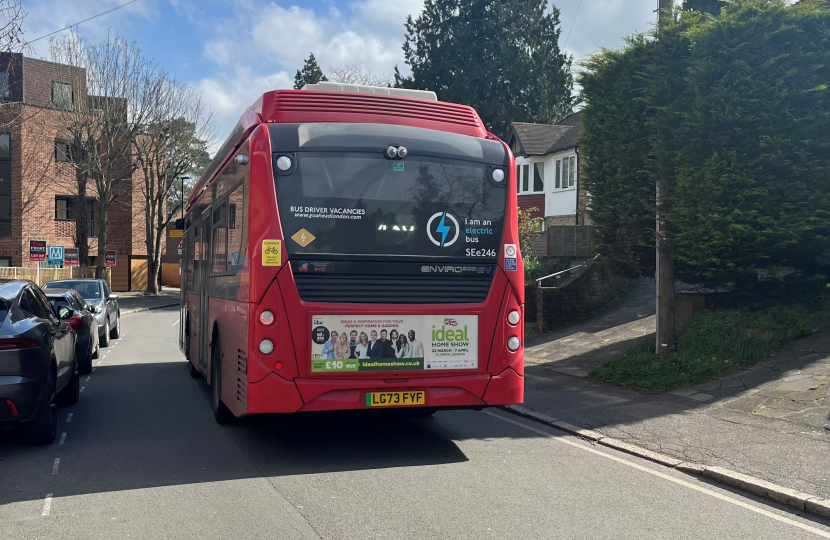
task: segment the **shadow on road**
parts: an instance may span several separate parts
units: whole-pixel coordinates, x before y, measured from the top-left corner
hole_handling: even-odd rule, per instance
[[[209,390],[204,380],[192,381],[185,362],[149,362],[98,367],[77,405],[59,409],[59,433],[67,432],[66,442],[45,447],[28,447],[12,432],[0,432],[0,504],[43,498],[45,492],[63,496],[261,477],[323,473],[458,463],[468,460],[454,440],[538,436],[474,411],[441,411],[431,418],[415,418],[389,410],[256,416],[242,419],[229,427],[215,424],[209,405]],[[54,458],[61,458],[60,475],[49,474]],[[66,423],[68,412],[74,413],[70,423]]]

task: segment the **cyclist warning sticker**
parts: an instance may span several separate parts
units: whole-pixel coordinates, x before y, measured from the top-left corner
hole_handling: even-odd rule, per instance
[[[504,244],[504,267],[506,271],[517,271],[517,248],[515,244]]]
[[[281,240],[262,240],[262,266],[281,266]]]
[[[478,316],[472,315],[314,315],[312,319],[311,352],[311,373],[367,371],[474,369],[478,368]]]

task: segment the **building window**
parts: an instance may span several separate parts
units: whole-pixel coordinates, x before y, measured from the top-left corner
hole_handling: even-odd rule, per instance
[[[11,220],[10,212],[11,204],[11,195],[0,195],[0,222],[10,222]]]
[[[10,93],[9,74],[7,73],[2,73],[0,76],[0,99],[5,100],[9,100],[11,97]]]
[[[73,94],[71,85],[66,83],[56,82],[52,81],[52,103],[55,108],[63,110],[71,110],[73,105]]]
[[[569,189],[574,187],[576,183],[576,156],[567,156],[555,160],[555,166],[554,189]]]
[[[538,161],[527,164],[517,165],[517,184],[518,194],[524,195],[527,194],[544,194],[544,161]]]
[[[0,267],[4,267],[4,268],[12,266],[12,262],[10,257],[0,257]]]
[[[10,138],[10,133],[2,133],[0,136],[0,160],[5,161],[11,159]]]
[[[60,139],[55,139],[55,162],[69,162],[70,152],[70,147],[68,142],[64,140]]]
[[[76,221],[76,213],[77,201],[76,197],[70,196],[55,196],[55,221]],[[88,228],[88,237],[95,237],[95,200],[91,198],[87,198]]]

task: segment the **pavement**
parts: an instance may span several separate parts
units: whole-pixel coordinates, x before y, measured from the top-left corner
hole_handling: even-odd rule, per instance
[[[822,498],[830,498],[830,333],[820,332],[796,342],[769,360],[747,369],[716,380],[658,395],[649,395],[600,383],[586,378],[591,369],[609,359],[644,335],[654,335],[653,283],[645,279],[638,283],[627,298],[605,309],[594,318],[569,328],[527,339],[525,408],[623,442],[685,462],[711,467],[719,467]]]
[[[158,295],[145,295],[143,291],[118,292],[118,300],[122,315],[126,315],[143,311],[179,305],[180,301],[180,288],[163,287]]]
[[[203,379],[193,380],[177,347],[177,308],[138,312],[122,321],[123,337],[104,350],[91,375],[83,379],[80,403],[59,409],[60,442],[44,447],[26,447],[15,433],[0,433],[0,539],[208,538],[341,539],[550,538],[635,539],[649,538],[778,539],[830,538],[830,522],[782,507],[499,410],[440,411],[430,419],[412,419],[387,411],[249,417],[227,427],[215,424],[209,406],[209,390]]]

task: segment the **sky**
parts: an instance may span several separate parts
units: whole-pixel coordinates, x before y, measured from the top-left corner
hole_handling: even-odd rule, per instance
[[[407,74],[402,49],[407,14],[417,18],[424,0],[138,0],[128,6],[79,25],[78,33],[91,43],[102,39],[108,29],[138,44],[145,54],[178,79],[199,91],[216,112],[218,139],[224,139],[244,111],[265,91],[292,87],[294,75],[310,52],[314,53],[324,72],[331,66],[358,65],[378,75],[391,77],[395,64]],[[560,44],[578,62],[601,48],[617,48],[623,43],[621,38],[635,32],[650,30],[656,21],[657,0],[557,0],[553,3],[561,12],[562,35]],[[28,42],[122,4],[128,0],[24,0],[23,4],[28,14],[23,22],[24,37]],[[33,42],[27,55],[49,59],[48,38]]]

